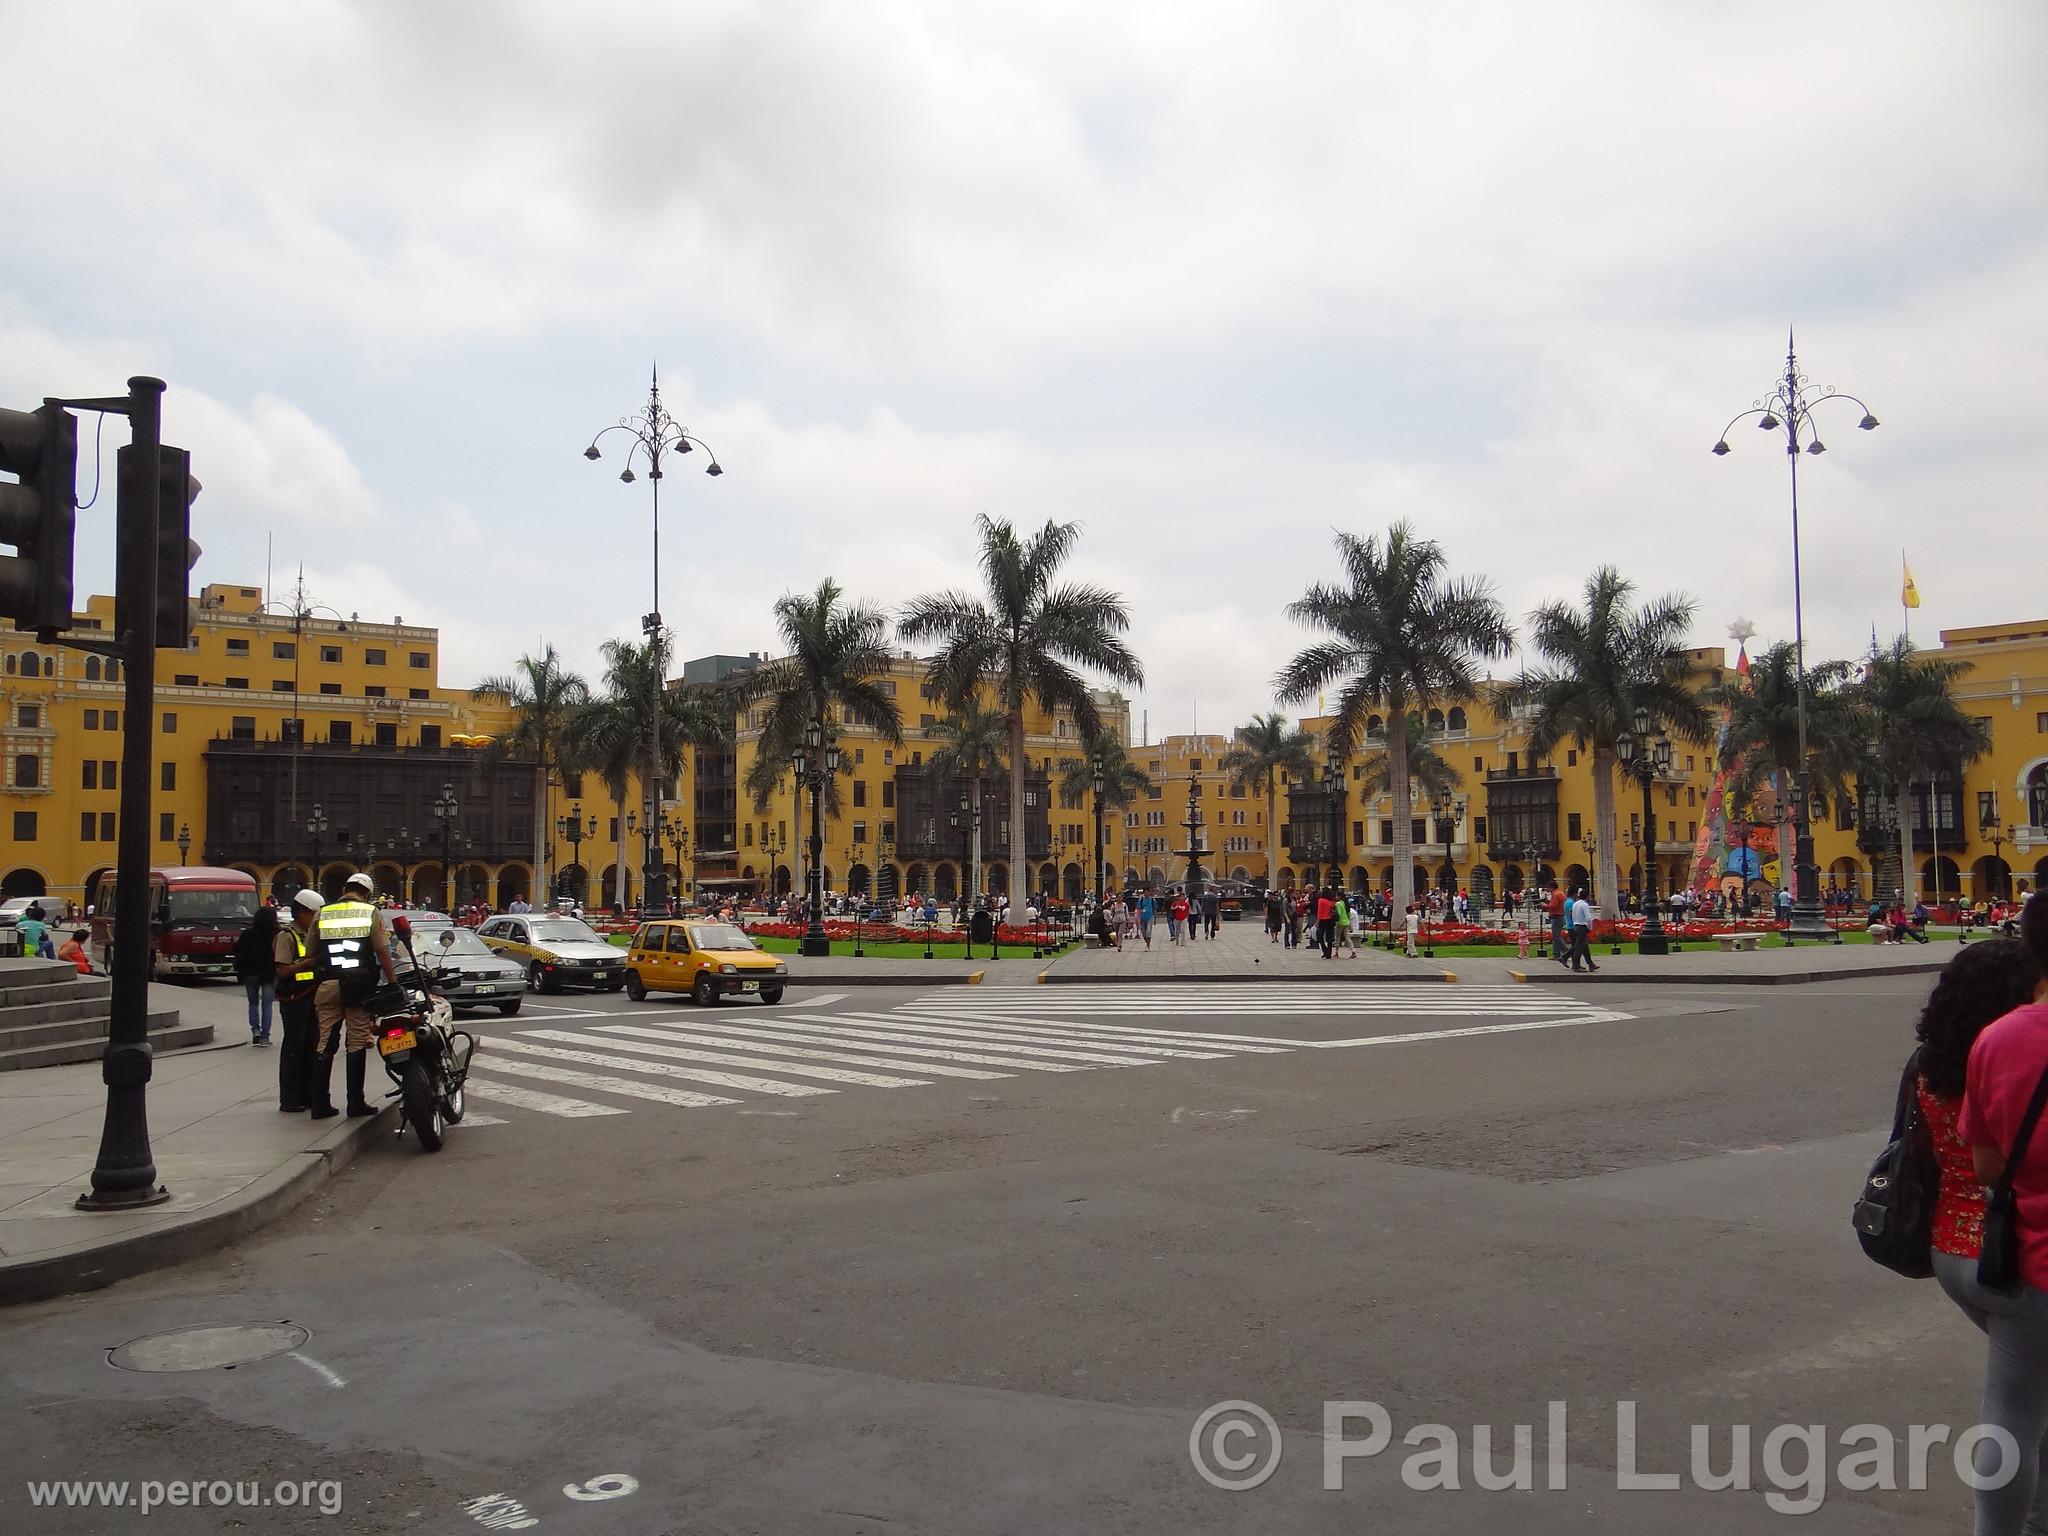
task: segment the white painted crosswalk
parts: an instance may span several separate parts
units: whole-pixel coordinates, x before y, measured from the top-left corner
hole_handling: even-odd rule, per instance
[[[567,1012],[482,1041],[469,1085],[473,1098],[494,1108],[567,1119],[613,1116],[651,1105],[671,1109],[746,1109],[750,1100],[813,1101],[851,1091],[917,1089],[947,1080],[978,1082],[1236,1060],[1318,1050],[1396,1046],[1623,1020],[1630,1016],[1535,987],[1297,984],[1219,986],[1087,985],[947,988],[889,1007],[871,1007],[828,992],[776,1009],[698,1009],[674,1005]],[[1320,1038],[1350,1017],[1412,1017],[1430,1027],[1349,1038]],[[513,1123],[503,1116],[477,1112],[465,1122],[483,1127]]]

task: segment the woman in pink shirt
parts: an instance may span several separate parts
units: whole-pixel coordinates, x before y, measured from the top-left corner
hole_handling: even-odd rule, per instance
[[[2003,1447],[1991,1439],[1978,1442],[1975,1465],[1984,1479],[1998,1484],[1977,1490],[1977,1536],[2017,1536],[2024,1530],[2048,1529],[2035,1507],[2042,1490],[2040,1451],[2048,1432],[2048,1123],[2037,1127],[2014,1163],[2011,1182],[2017,1204],[2020,1290],[2011,1297],[1978,1286],[1972,1272],[1967,1295],[1956,1298],[1967,1310],[1981,1310],[1989,1341],[1982,1413],[1983,1424],[2005,1430],[2021,1452],[2017,1469],[2002,1468]],[[1971,1048],[1957,1133],[1971,1148],[1974,1173],[1981,1184],[1993,1185],[2005,1171],[2031,1100],[2048,1081],[2048,1004],[2037,989],[2033,1000],[2013,1009],[1983,1029]],[[2048,901],[2030,899],[2020,921],[2020,940],[2040,971],[2048,974]]]

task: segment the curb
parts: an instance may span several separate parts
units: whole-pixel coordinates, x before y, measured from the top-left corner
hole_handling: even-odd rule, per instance
[[[1904,975],[1937,974],[1944,968],[1945,962],[1933,961],[1875,967],[1801,972],[1732,974],[1722,973],[1663,973],[1627,972],[1610,975],[1603,972],[1587,975],[1562,971],[1554,975],[1510,973],[1517,980],[1531,984],[1554,985],[1562,983],[1591,985],[1608,984],[1709,986],[1714,985],[1753,986],[1778,986],[1815,984],[1833,981]]]
[[[1038,981],[1051,984],[1156,985],[1164,983],[1181,984],[1258,984],[1319,985],[1340,982],[1351,984],[1411,985],[1417,982],[1453,984],[1459,980],[1458,973],[1425,965],[1412,974],[1371,973],[1362,975],[1342,973],[1332,974],[1290,972],[1276,969],[1272,974],[1258,971],[1224,973],[1136,975],[1127,973],[1106,975],[1039,973]]]
[[[93,1290],[224,1247],[289,1212],[345,1167],[379,1134],[391,1134],[399,1112],[395,1102],[371,1116],[344,1122],[323,1139],[224,1200],[134,1236],[103,1242],[83,1242],[70,1248],[15,1261],[0,1261],[0,1308]]]

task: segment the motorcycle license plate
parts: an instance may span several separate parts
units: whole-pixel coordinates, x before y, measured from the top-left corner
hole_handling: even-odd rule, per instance
[[[753,993],[760,991],[760,983],[757,981],[745,981],[741,983],[741,991],[747,993]]]
[[[401,1034],[381,1036],[379,1040],[379,1050],[382,1055],[388,1056],[412,1050],[416,1045],[416,1031],[407,1031]]]

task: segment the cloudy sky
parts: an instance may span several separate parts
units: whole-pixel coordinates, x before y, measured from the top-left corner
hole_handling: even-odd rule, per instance
[[[1268,679],[1302,637],[1280,610],[1330,567],[1330,534],[1411,518],[1519,615],[1612,559],[1646,590],[1696,596],[1701,644],[1746,615],[1766,639],[1790,633],[1792,580],[1784,453],[1746,427],[1727,459],[1707,452],[1726,420],[1769,390],[1791,323],[1813,380],[1864,396],[1885,426],[1863,435],[1845,404],[1802,476],[1807,631],[1819,653],[1848,653],[1897,628],[1901,549],[1924,595],[1914,630],[2048,615],[2032,551],[2048,478],[2047,9],[2037,4],[1439,0],[1438,4],[833,0],[780,4],[508,0],[115,0],[93,7],[0,0],[9,64],[8,218],[0,226],[0,402],[115,391],[134,372],[168,379],[166,437],[194,449],[202,580],[261,582],[270,540],[280,589],[301,562],[316,602],[442,628],[448,681],[464,683],[548,639],[586,668],[606,635],[634,633],[650,599],[648,489],[580,456],[594,431],[639,405],[656,358],[673,408],[728,469],[665,482],[662,601],[688,655],[770,647],[773,597],[828,576],[881,605],[972,577],[972,515],[1084,523],[1075,573],[1128,595],[1152,733],[1230,726],[1269,702]],[[81,519],[80,587],[110,589],[112,494]]]

